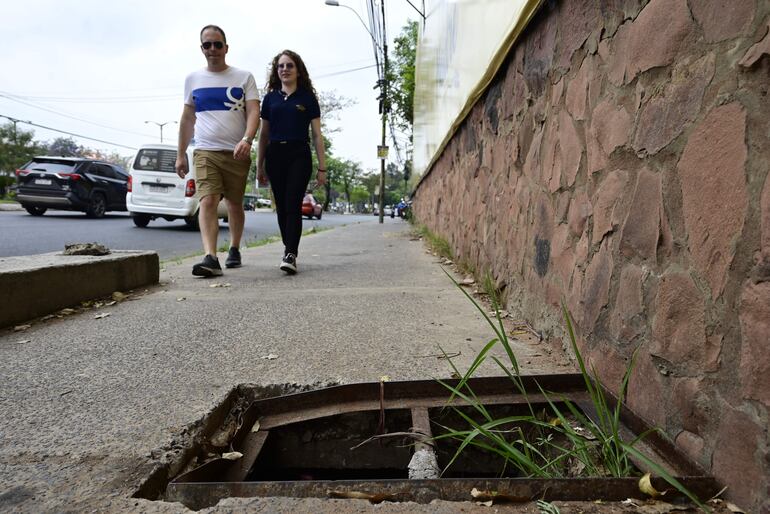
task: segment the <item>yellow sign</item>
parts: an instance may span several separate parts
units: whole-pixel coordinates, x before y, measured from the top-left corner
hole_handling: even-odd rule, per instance
[[[387,146],[378,145],[377,148],[377,154],[379,159],[388,159],[389,147]]]

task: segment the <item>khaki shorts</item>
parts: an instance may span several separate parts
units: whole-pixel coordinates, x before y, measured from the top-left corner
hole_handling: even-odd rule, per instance
[[[242,160],[233,159],[232,151],[195,150],[193,158],[196,175],[196,192],[198,199],[210,195],[222,195],[229,200],[237,204],[242,203],[251,162],[250,159]]]

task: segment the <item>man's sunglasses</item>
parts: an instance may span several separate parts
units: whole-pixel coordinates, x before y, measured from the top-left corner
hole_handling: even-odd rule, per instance
[[[211,49],[212,45],[217,49],[221,49],[224,47],[224,43],[220,41],[213,41],[215,42],[206,41],[201,44],[201,47],[206,50]]]

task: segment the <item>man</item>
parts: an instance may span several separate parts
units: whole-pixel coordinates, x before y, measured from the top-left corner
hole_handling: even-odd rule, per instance
[[[231,244],[225,264],[228,269],[241,266],[240,246],[245,220],[243,200],[250,163],[251,146],[259,125],[259,103],[257,86],[251,73],[226,65],[225,57],[229,49],[224,31],[216,25],[207,25],[200,32],[201,50],[207,61],[207,67],[187,75],[184,89],[185,101],[179,129],[178,150],[175,168],[178,175],[183,179],[188,171],[186,151],[191,140],[195,136],[194,164],[196,171],[196,190],[200,199],[199,224],[205,255],[202,261],[193,266],[192,275],[207,277],[223,275],[217,256],[218,223],[217,210],[220,199],[224,196],[228,210]]]

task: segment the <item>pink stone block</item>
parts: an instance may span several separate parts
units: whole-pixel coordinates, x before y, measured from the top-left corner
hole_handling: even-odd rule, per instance
[[[624,267],[621,273],[618,288],[610,323],[610,330],[612,337],[616,340],[624,343],[632,341],[644,332],[646,321],[644,314],[643,293],[643,281],[647,274],[641,267],[631,264]]]
[[[694,28],[686,0],[651,0],[639,14],[632,24],[629,36],[628,43],[625,78],[625,83],[631,82],[638,73],[657,67],[669,65],[674,61],[684,42]]]
[[[683,152],[677,167],[681,179],[684,218],[688,237],[688,248],[696,267],[706,278],[711,288],[712,298],[718,298],[724,289],[735,252],[734,241],[741,236],[748,206],[745,169],[747,154],[745,141],[746,127],[746,112],[740,104],[733,103],[714,108],[694,130]]]
[[[619,204],[623,197],[623,193],[625,186],[628,181],[628,172],[619,170],[610,173],[602,182],[592,200],[593,208],[593,227],[592,244],[598,244],[606,234],[618,228],[622,219],[621,214],[623,208]]]
[[[703,296],[689,275],[681,272],[672,272],[662,276],[658,289],[652,329],[653,335],[652,353],[670,362],[679,369],[689,373],[702,373],[708,371],[715,371],[718,367],[718,361],[721,348],[714,339],[707,339],[705,331],[705,308]]]
[[[636,186],[631,204],[623,226],[621,239],[620,250],[627,257],[638,256],[643,259],[655,262],[657,244],[660,232],[660,224],[662,204],[662,195],[660,178],[658,174],[652,172],[645,167],[638,173]]]
[[[762,477],[765,477],[764,466],[758,455],[757,448],[766,445],[766,426],[760,420],[753,417],[741,410],[730,405],[722,404],[720,408],[718,435],[714,444],[713,463],[713,471],[716,479],[729,487],[731,501],[746,508],[748,512],[762,512],[758,509],[752,509],[752,500],[762,484]]]
[[[698,23],[702,27],[705,39],[710,43],[718,42],[739,36],[749,28],[754,17],[756,9],[756,0],[700,0],[689,3],[692,13]]]
[[[763,282],[757,283],[747,282],[744,286],[740,304],[741,344],[739,370],[744,398],[750,400],[756,400],[763,403],[766,407],[770,407],[770,358],[767,353],[770,348],[770,282]]]

